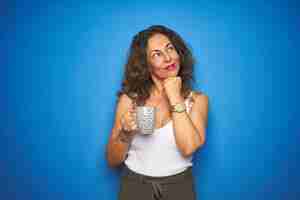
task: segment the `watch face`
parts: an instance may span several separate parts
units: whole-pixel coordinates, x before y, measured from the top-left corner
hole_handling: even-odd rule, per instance
[[[177,112],[182,112],[186,110],[184,109],[186,109],[184,104],[176,104],[174,107],[174,111]]]

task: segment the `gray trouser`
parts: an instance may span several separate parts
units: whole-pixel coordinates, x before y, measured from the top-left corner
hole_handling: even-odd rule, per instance
[[[194,183],[192,171],[191,167],[184,171],[178,174],[166,177],[159,178],[155,177],[144,176],[136,173],[132,171],[125,166],[122,173],[121,182],[121,186],[119,194],[119,200],[196,200],[196,197],[194,189]]]

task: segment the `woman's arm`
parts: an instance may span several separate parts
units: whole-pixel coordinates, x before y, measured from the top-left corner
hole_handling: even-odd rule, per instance
[[[108,144],[107,145],[106,151],[106,155],[109,166],[114,167],[116,167],[120,165],[125,159],[130,145],[131,139],[128,135],[124,134],[122,125],[121,120],[123,116],[127,111],[132,109],[132,101],[127,95],[123,94],[120,98],[117,106],[115,118],[114,126],[112,129]]]
[[[207,120],[208,112],[208,98],[205,94],[195,93],[193,95],[194,103],[189,114],[186,112],[177,113],[179,112],[172,112],[173,126],[175,133],[175,137],[176,143],[179,149],[184,157],[188,157],[192,155],[195,151],[205,143],[206,135],[205,131],[206,131]],[[184,103],[183,99],[177,99],[176,102]]]
[[[172,112],[173,126],[175,134],[175,138],[177,146],[181,152],[184,157],[188,157],[200,147],[204,144],[205,140],[205,131],[207,122],[208,108],[208,97],[202,94],[198,93],[194,93],[193,97],[194,103],[189,115],[186,111],[184,112]],[[180,77],[170,77],[165,80],[164,81],[163,85],[169,101],[170,105],[174,105],[179,103],[184,105],[184,100],[181,94],[181,82],[182,82]]]

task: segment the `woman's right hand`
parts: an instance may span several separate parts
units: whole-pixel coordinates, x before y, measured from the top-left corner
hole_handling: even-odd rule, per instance
[[[132,104],[124,114],[122,115],[121,120],[121,126],[122,126],[121,130],[126,136],[130,138],[134,136],[137,132],[137,128],[136,115],[136,105]]]

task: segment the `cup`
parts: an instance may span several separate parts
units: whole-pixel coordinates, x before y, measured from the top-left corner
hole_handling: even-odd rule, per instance
[[[137,124],[139,132],[146,135],[154,133],[155,125],[156,107],[144,106],[138,106],[136,107],[137,117]]]

